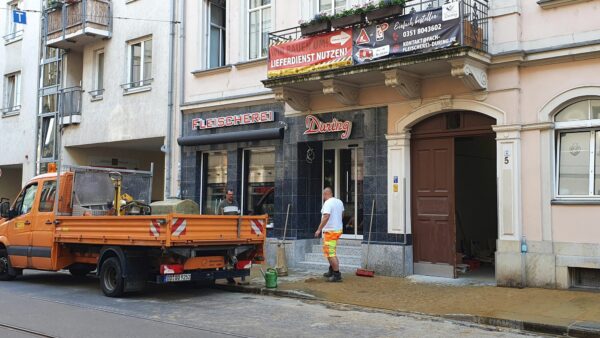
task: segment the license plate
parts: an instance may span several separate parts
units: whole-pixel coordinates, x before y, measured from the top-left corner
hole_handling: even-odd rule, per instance
[[[167,282],[178,282],[191,281],[191,274],[180,274],[176,275],[167,275],[164,277],[164,281]]]

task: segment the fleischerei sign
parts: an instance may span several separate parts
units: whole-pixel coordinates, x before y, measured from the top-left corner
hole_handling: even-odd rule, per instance
[[[286,42],[272,44],[269,49],[268,77],[270,78],[341,67],[348,66],[353,64],[352,51],[352,29],[348,28],[326,34],[285,41]]]
[[[303,135],[308,135],[330,133],[342,133],[340,137],[343,141],[350,137],[352,130],[352,121],[343,121],[333,118],[331,122],[323,122],[317,117],[313,115],[307,115],[305,122],[306,129]]]
[[[256,112],[210,118],[202,119],[204,118],[196,118],[192,120],[192,130],[202,130],[235,126],[269,122],[274,122],[274,111],[263,111],[261,112]]]

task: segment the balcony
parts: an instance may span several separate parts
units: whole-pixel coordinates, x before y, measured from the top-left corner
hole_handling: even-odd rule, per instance
[[[63,125],[77,124],[81,123],[82,97],[83,90],[79,86],[62,89],[60,93],[60,112],[61,120]]]
[[[375,18],[375,14],[367,12],[362,15],[362,21],[349,26],[330,29],[326,23],[322,25],[323,32],[309,35],[305,34],[309,29],[298,27],[271,33],[269,39],[268,79],[262,81],[265,87],[273,89],[277,99],[286,102],[295,110],[305,111],[310,109],[310,96],[321,91],[323,95],[332,95],[341,103],[348,106],[356,104],[358,89],[365,86],[383,85],[395,88],[400,95],[408,99],[417,99],[421,97],[421,81],[425,78],[447,75],[460,78],[470,91],[485,91],[487,87],[487,69],[491,58],[488,52],[488,0],[412,0],[406,2],[404,8],[391,8],[378,11],[392,16]],[[330,25],[337,26],[332,19]]]
[[[63,2],[56,5],[51,5],[45,10],[44,14],[46,46],[50,47],[75,50],[81,50],[84,46],[97,40],[110,38],[112,33],[112,8],[110,0],[72,0]]]

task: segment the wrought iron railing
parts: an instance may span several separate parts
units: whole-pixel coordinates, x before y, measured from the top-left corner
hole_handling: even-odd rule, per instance
[[[103,89],[97,89],[99,90],[88,91],[88,94],[91,96],[92,100],[98,100],[102,98],[105,90]]]
[[[121,85],[121,89],[122,88],[126,91],[134,90],[137,88],[141,88],[150,86],[153,81],[153,78],[149,78],[151,79],[146,79],[138,81],[126,83]]]
[[[90,28],[111,32],[112,28],[112,6],[110,0],[78,0],[80,1],[65,2],[61,6],[49,8],[44,12],[45,32],[48,41],[59,39],[66,39],[67,36],[82,31],[84,35],[86,28]]]
[[[0,111],[3,117],[6,116],[8,116],[16,114],[20,111],[21,107],[20,105],[16,105],[18,106],[13,106],[0,109]]]
[[[22,30],[17,30],[7,34],[3,36],[3,38],[5,41],[5,43],[11,42],[11,41],[15,40],[20,37],[23,36],[24,30],[20,29]]]
[[[460,45],[465,46],[469,46],[486,52],[488,51],[489,27],[489,19],[488,15],[489,5],[489,0],[460,0],[460,17],[462,24],[460,30]],[[413,13],[438,8],[449,1],[447,0],[409,0],[405,5],[403,14]],[[300,27],[292,27],[292,28],[276,31],[269,34],[269,41],[270,45],[282,43],[288,41],[294,40],[301,37],[301,31]]]

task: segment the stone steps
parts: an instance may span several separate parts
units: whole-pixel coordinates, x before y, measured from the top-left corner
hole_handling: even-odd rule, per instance
[[[349,255],[337,255],[341,265],[359,266],[361,263],[361,256]],[[317,263],[326,262],[326,259],[322,253],[307,253],[305,257],[305,262]]]
[[[360,240],[356,240],[340,239],[337,244],[337,253],[340,263],[340,271],[347,273],[354,273],[358,267],[360,269],[362,252],[362,244]],[[309,270],[320,271],[326,272],[329,265],[323,254],[322,244],[316,244],[311,247],[312,252],[306,253],[304,261],[298,263],[298,267]]]
[[[325,272],[328,270],[329,264],[325,261],[324,257],[322,262],[299,262],[297,265],[298,268],[314,271],[320,271]],[[340,271],[343,273],[354,273],[359,266],[340,264]]]
[[[352,246],[338,245],[337,248],[337,254],[340,255],[357,256],[361,256],[362,254],[362,247],[360,246]],[[312,248],[312,253],[320,253],[322,257],[323,256],[322,252],[322,245],[313,245]]]

